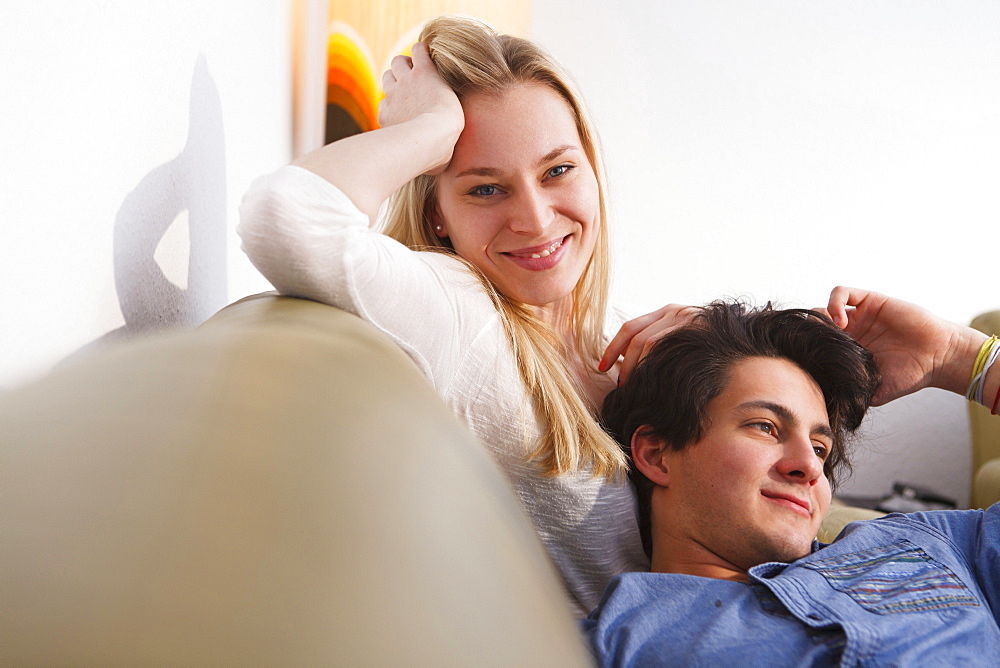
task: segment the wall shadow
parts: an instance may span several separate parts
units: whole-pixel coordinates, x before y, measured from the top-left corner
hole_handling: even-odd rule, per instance
[[[197,325],[225,305],[227,298],[227,274],[226,155],[221,100],[204,55],[199,55],[192,77],[189,107],[189,128],[184,148],[174,159],[156,167],[143,177],[124,200],[116,215],[114,230],[114,272],[117,297],[126,324],[100,338],[94,344],[127,338],[139,333],[172,327]],[[181,287],[170,281],[154,258],[155,251],[173,221],[185,210],[188,214],[189,241],[187,287]]]

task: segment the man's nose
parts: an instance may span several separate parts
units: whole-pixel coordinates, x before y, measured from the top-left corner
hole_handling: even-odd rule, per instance
[[[785,442],[783,455],[778,464],[778,469],[782,476],[798,482],[806,482],[813,485],[823,474],[823,461],[815,452],[815,445],[807,435],[803,435]]]
[[[522,234],[539,237],[543,235],[555,219],[555,208],[549,196],[541,187],[533,185],[520,190],[515,199],[515,204],[510,213],[509,225],[511,230]]]

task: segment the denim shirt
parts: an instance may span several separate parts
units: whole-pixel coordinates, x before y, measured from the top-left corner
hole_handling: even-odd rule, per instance
[[[835,541],[790,564],[774,562],[752,567],[746,583],[667,573],[626,573],[612,580],[601,603],[581,625],[601,666],[700,665],[780,666],[795,665],[928,665],[999,666],[1000,658],[1000,510],[1000,503],[985,511],[941,511],[890,515],[879,519],[849,524]]]

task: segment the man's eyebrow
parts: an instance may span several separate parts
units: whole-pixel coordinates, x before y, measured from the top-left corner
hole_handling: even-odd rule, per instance
[[[501,174],[499,169],[491,167],[474,167],[458,172],[455,179],[470,175],[494,178]],[[555,148],[538,160],[537,166],[540,166],[553,160],[568,151],[577,150],[582,150],[577,145],[565,144]]]
[[[736,409],[762,409],[770,411],[783,421],[793,424],[797,424],[799,420],[789,408],[781,404],[766,400],[751,400],[738,405]],[[822,435],[827,437],[833,439],[835,435],[831,427],[826,423],[821,422],[816,424],[810,429],[811,433]]]

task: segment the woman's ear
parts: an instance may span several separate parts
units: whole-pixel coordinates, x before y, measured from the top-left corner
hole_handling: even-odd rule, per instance
[[[435,235],[440,238],[443,239],[448,237],[448,231],[443,221],[443,217],[441,216],[436,202],[430,206],[430,215]]]
[[[634,464],[639,471],[655,485],[663,487],[669,487],[670,476],[668,461],[669,448],[661,441],[649,435],[648,429],[644,424],[633,433],[630,445]]]

